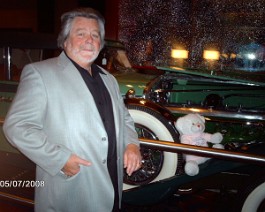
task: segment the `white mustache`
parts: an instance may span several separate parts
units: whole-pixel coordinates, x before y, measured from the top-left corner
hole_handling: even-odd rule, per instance
[[[95,47],[94,46],[90,44],[88,44],[81,46],[81,48],[79,49],[84,50],[95,51]]]

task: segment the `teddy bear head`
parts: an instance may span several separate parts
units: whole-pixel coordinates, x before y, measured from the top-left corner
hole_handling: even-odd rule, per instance
[[[194,113],[195,114],[188,114],[182,117],[178,118],[175,125],[177,129],[181,135],[191,135],[197,133],[204,132],[205,128],[205,118],[202,116],[198,114]]]

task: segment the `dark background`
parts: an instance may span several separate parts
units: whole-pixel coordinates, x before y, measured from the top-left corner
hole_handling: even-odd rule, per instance
[[[61,14],[69,10],[73,9],[77,7],[92,7],[98,10],[105,16],[106,20],[106,31],[108,32],[106,36],[110,38],[117,39],[118,12],[119,0],[110,0],[105,2],[105,0],[39,0],[0,0],[0,30],[19,31],[46,32],[44,33],[58,33],[60,26],[60,18]],[[106,12],[106,6],[109,9]],[[110,25],[113,27],[108,27]]]
[[[265,46],[265,0],[165,0],[66,0],[0,0],[0,31],[18,31],[41,32],[58,34],[60,27],[60,16],[65,12],[77,7],[92,7],[100,11],[106,19],[106,38],[111,39],[118,40],[125,44],[130,60],[138,64],[138,56],[145,51],[147,41],[151,41],[153,45],[153,54],[152,61],[154,65],[164,66],[170,64],[172,59],[170,53],[173,48],[181,47],[189,51],[189,57],[188,62],[190,67],[200,67],[203,62],[202,54],[204,49],[211,49],[219,51],[224,57],[222,62],[230,63],[230,55],[239,55],[242,47],[251,44],[263,46],[257,50],[262,54],[258,60],[265,61],[265,51],[263,47]]]

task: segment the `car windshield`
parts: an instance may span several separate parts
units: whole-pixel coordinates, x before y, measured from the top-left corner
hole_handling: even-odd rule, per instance
[[[132,69],[132,65],[127,56],[126,50],[125,49],[120,42],[115,42],[108,41],[104,48],[103,48],[95,62],[107,70],[111,73],[122,72],[129,71]]]

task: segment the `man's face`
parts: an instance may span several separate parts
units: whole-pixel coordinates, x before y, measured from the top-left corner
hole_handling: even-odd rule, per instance
[[[94,19],[90,19],[82,17],[76,17],[73,21],[71,30],[69,36],[66,40],[64,44],[64,49],[69,57],[78,64],[82,67],[86,69],[90,66],[97,57],[99,53],[101,44],[100,33],[98,22]]]

